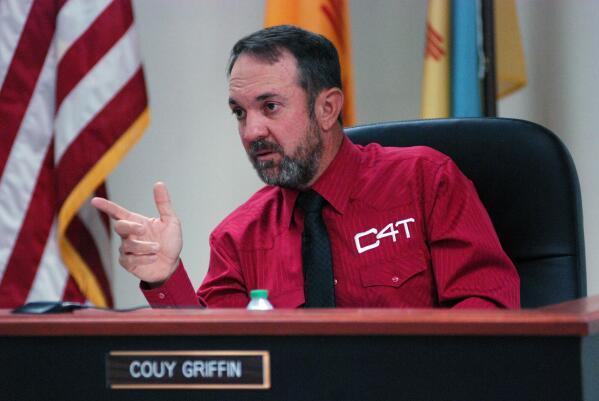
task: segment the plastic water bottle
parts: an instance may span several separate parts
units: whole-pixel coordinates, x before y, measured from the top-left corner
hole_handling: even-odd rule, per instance
[[[272,304],[268,300],[268,290],[262,289],[254,289],[256,290],[251,290],[250,295],[251,299],[247,306],[247,310],[272,310],[273,308]]]

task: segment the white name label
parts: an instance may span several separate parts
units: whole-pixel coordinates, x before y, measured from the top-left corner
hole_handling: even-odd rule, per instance
[[[270,354],[266,351],[112,351],[107,357],[106,363],[107,369],[107,385],[112,389],[201,389],[205,388],[216,389],[270,389]]]

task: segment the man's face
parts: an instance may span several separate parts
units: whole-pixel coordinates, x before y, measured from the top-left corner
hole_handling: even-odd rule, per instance
[[[231,72],[229,83],[229,104],[239,123],[238,128],[243,145],[253,165],[261,179],[267,184],[300,189],[305,187],[316,174],[323,149],[323,144],[320,130],[315,120],[311,118],[307,106],[307,95],[298,83],[298,72],[295,58],[289,52],[283,52],[276,63],[272,64],[249,55],[242,55],[237,59]]]

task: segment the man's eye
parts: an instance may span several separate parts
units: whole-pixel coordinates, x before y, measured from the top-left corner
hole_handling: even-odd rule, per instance
[[[237,108],[232,110],[233,115],[239,120],[243,119],[245,116],[245,111],[242,109]]]
[[[279,106],[277,103],[269,102],[265,104],[265,107],[267,111],[272,112],[277,110]]]

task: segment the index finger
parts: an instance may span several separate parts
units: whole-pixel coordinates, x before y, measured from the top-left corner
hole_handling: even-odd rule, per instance
[[[133,213],[115,203],[104,198],[98,197],[94,197],[91,201],[92,206],[105,213],[113,219],[118,220],[122,220],[124,219],[128,220],[137,221],[136,214]]]

